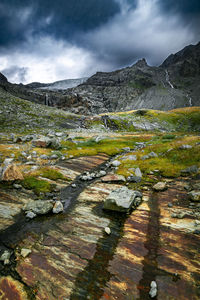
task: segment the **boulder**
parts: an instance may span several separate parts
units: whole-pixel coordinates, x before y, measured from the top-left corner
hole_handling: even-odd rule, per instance
[[[34,201],[30,201],[28,204],[27,203],[23,209],[25,211],[27,211],[35,213],[37,215],[41,215],[46,214],[52,210],[53,206],[53,205],[52,201],[48,200],[38,200]]]
[[[41,138],[33,140],[32,145],[33,143],[33,146],[37,147],[46,148],[50,147],[51,148],[57,150],[61,148],[61,145],[58,139],[54,138],[45,137],[41,137]]]
[[[10,164],[6,166],[5,166],[2,171],[1,178],[2,181],[7,181],[22,180],[24,179],[23,175],[19,168],[14,164]]]
[[[53,149],[58,150],[61,148],[61,145],[58,139],[54,138],[52,138],[50,142],[50,143],[49,147]]]
[[[141,177],[142,179],[142,173],[139,167],[138,166],[135,170],[135,176],[137,177]]]
[[[114,167],[117,167],[121,165],[121,162],[117,160],[115,160],[110,164]]]
[[[167,189],[167,183],[165,182],[159,182],[157,183],[153,186],[153,189],[156,191],[163,191]]]
[[[60,201],[56,201],[53,207],[53,213],[55,214],[59,214],[57,213],[63,212],[64,208],[62,203]]]
[[[121,212],[129,212],[132,207],[136,208],[141,202],[142,200],[142,195],[140,192],[131,190],[126,187],[122,187],[112,191],[106,199],[103,207],[105,210],[109,210]]]
[[[199,169],[197,165],[193,165],[183,170],[181,170],[181,172],[183,175],[187,175],[196,173],[200,170]]]
[[[39,138],[35,140],[34,139],[32,143],[33,145],[33,146],[37,147],[46,148],[50,146],[51,140],[50,138],[46,137],[42,137],[40,138]]]
[[[200,191],[196,191],[194,190],[188,193],[190,199],[195,202],[199,202],[200,200]]]

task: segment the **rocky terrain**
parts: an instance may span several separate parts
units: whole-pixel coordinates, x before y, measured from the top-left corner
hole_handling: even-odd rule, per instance
[[[0,197],[0,299],[35,299],[39,300],[96,299],[157,299],[162,300],[175,299],[180,300],[199,299],[200,295],[199,249],[200,245],[200,111],[199,107],[190,107],[165,111],[143,109],[117,113],[108,113],[92,116],[79,115],[28,101],[15,96],[5,88],[1,87],[0,92]],[[147,64],[143,61],[139,63],[141,69]],[[2,81],[6,82],[6,78],[0,77]],[[144,84],[151,85],[151,80]]]
[[[45,85],[41,83],[34,83],[27,85],[18,85],[9,83],[5,77],[1,74],[0,79],[0,86],[13,95],[25,99],[38,103],[56,107],[78,114],[90,115],[104,113],[122,111],[127,111],[135,109],[155,109],[165,111],[177,108],[187,107],[200,106],[200,42],[196,45],[192,45],[188,46],[179,52],[171,55],[158,67],[149,66],[145,59],[140,60],[135,64],[129,67],[111,72],[98,72],[94,75],[86,80],[80,79],[74,82],[74,80],[66,80]],[[72,88],[67,88],[75,85],[79,85]]]

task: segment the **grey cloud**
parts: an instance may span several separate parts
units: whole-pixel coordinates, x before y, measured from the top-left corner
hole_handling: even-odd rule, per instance
[[[11,67],[2,70],[2,73],[8,78],[9,78],[10,81],[15,82],[24,82],[26,81],[26,77],[28,72],[28,68],[16,66],[9,66]]]

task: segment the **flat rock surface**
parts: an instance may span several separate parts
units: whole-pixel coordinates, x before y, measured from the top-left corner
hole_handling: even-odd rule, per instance
[[[148,202],[144,201],[138,208],[129,214],[122,215],[116,212],[106,212],[102,210],[103,202],[112,191],[118,189],[121,185],[104,183],[99,180],[85,183],[77,181],[75,189],[67,187],[63,191],[63,197],[70,196],[73,192],[74,201],[61,215],[43,216],[26,223],[15,224],[15,227],[0,234],[1,242],[14,250],[16,258],[14,267],[15,271],[9,279],[17,281],[15,277],[20,276],[21,280],[20,286],[23,290],[25,284],[29,289],[29,294],[34,296],[36,300],[79,299],[149,299],[150,283],[156,280],[158,291],[157,299],[161,300],[176,299],[180,300],[199,299],[199,267],[200,256],[198,250],[200,246],[200,236],[193,233],[197,227],[195,221],[199,219],[198,208],[189,208],[189,200],[186,192],[183,187],[182,181],[177,179],[175,182],[169,183],[169,188],[161,193],[146,191],[142,194],[149,198]],[[0,293],[6,289],[6,293],[12,293],[16,290],[13,284],[0,285]],[[185,213],[185,217],[179,220],[170,217],[174,209]],[[76,168],[81,160],[80,172],[85,171],[87,160],[82,160],[75,159]],[[21,249],[31,249],[30,254],[25,258],[21,256]],[[102,163],[106,159],[94,158],[94,164],[98,161]],[[111,235],[106,234],[105,228],[110,227]],[[93,160],[90,159],[87,168],[93,165]],[[168,207],[169,202],[173,204],[172,208]],[[68,164],[66,168],[70,168]]]

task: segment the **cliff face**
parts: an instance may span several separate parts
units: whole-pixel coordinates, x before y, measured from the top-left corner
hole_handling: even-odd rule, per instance
[[[76,113],[89,114],[94,114],[145,108],[149,109],[168,110],[176,108],[192,106],[200,106],[200,43],[194,46],[192,45],[186,47],[177,53],[171,55],[158,67],[149,66],[144,59],[140,60],[135,64],[129,67],[112,72],[98,72],[80,85],[76,87],[57,91],[48,87],[48,91],[41,89],[33,90],[33,86],[13,85],[4,80],[4,85],[8,88],[10,92],[23,98],[41,103],[59,107]]]

